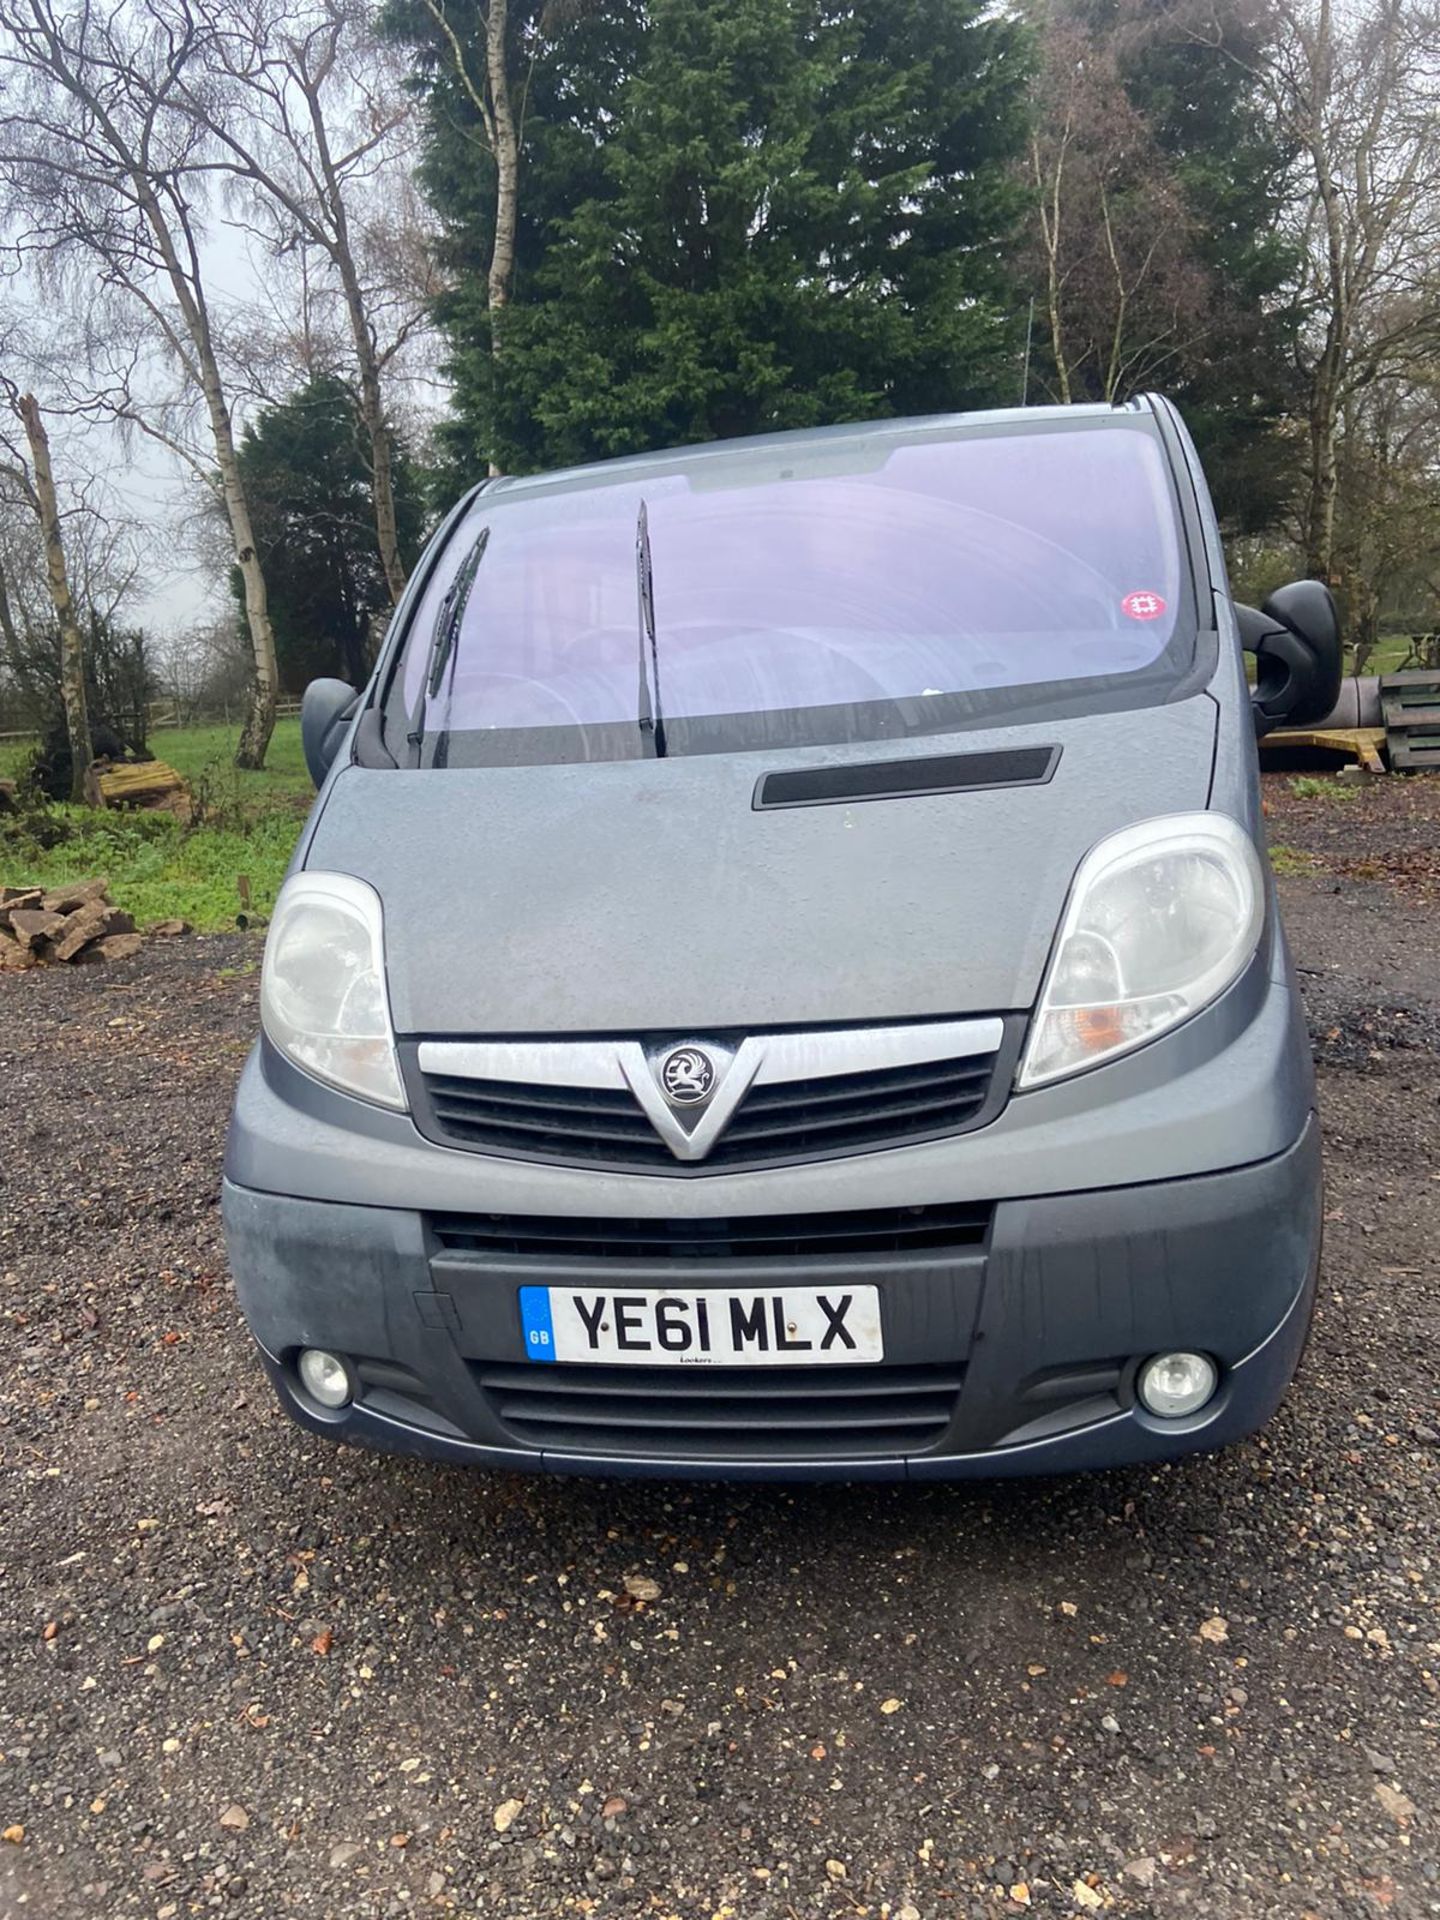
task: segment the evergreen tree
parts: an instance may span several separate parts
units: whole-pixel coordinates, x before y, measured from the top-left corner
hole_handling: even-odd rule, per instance
[[[373,655],[371,632],[376,617],[389,612],[391,598],[377,546],[367,446],[353,396],[341,379],[322,373],[285,400],[263,410],[246,429],[238,451],[266,579],[282,686],[294,693],[317,675],[335,674],[359,684],[367,676]],[[420,481],[401,449],[394,470],[398,539],[406,565],[413,561],[423,531]]]
[[[381,31],[411,46],[426,133],[418,173],[437,220],[437,257],[448,284],[436,303],[436,317],[452,348],[447,368],[455,384],[455,412],[436,437],[440,466],[434,477],[437,505],[447,506],[488,469],[495,444],[490,424],[497,408],[496,330],[513,320],[510,310],[491,315],[486,277],[495,231],[498,176],[474,94],[487,63],[487,9],[476,0],[436,0],[446,23],[440,28],[429,0],[387,0],[380,16]],[[644,0],[509,0],[505,54],[513,91],[525,100],[513,290],[523,302],[546,258],[556,229],[578,206],[603,190],[602,147],[613,126],[615,104],[639,58],[644,18]]]
[[[447,446],[458,469],[472,478],[492,459],[511,471],[686,441],[873,415],[956,408],[1014,394],[1015,305],[1006,285],[1005,248],[1021,206],[1013,166],[1021,138],[1027,50],[1017,25],[980,0],[655,0],[644,10],[573,11],[532,47],[515,284],[493,340],[479,264],[485,254],[493,190],[440,55],[432,60],[427,182],[446,226],[447,261],[457,288],[442,308],[457,393]]]

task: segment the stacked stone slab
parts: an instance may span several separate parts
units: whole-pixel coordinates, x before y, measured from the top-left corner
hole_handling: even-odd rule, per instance
[[[101,877],[52,888],[0,886],[0,971],[16,971],[51,962],[68,963],[127,958],[140,950],[142,941],[130,916],[109,902],[107,880]]]

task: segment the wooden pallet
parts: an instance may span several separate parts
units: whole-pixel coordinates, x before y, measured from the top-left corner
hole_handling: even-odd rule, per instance
[[[1259,743],[1262,753],[1268,748],[1315,748],[1341,753],[1370,772],[1384,773],[1385,767],[1380,751],[1386,740],[1386,730],[1380,727],[1347,729],[1335,728],[1280,730],[1263,735]]]
[[[1440,769],[1440,671],[1421,669],[1380,676],[1380,694],[1391,765],[1404,770]]]

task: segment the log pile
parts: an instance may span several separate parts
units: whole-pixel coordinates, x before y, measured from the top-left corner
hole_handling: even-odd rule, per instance
[[[96,762],[100,796],[106,805],[135,805],[146,807],[173,805],[177,798],[188,798],[188,786],[184,779],[174,768],[159,760],[140,762]]]
[[[126,958],[138,952],[143,942],[130,915],[115,907],[108,898],[108,882],[102,877],[51,888],[0,886],[0,971],[17,971],[48,962],[73,963]]]

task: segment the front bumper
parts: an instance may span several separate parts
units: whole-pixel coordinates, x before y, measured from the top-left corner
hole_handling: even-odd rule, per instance
[[[1224,1445],[1261,1426],[1277,1406],[1302,1352],[1314,1297],[1321,1233],[1320,1142],[1313,1114],[1288,1150],[1249,1165],[1182,1179],[1004,1200],[995,1205],[982,1241],[950,1250],[757,1262],[551,1258],[442,1247],[428,1215],[392,1207],[294,1199],[225,1182],[223,1213],[240,1302],[286,1410],[306,1428],[340,1441],[480,1465],[568,1472],[731,1478],[935,1478],[1061,1471],[1141,1462]],[[798,1443],[735,1425],[731,1440],[680,1441],[653,1417],[622,1434],[604,1425],[594,1446],[562,1424],[565,1391],[594,1391],[592,1368],[534,1368],[563,1409],[548,1430],[569,1435],[561,1445],[533,1443],[534,1424],[513,1414],[506,1380],[525,1385],[518,1287],[582,1282],[634,1289],[872,1281],[881,1289],[887,1369],[945,1395],[934,1429],[914,1450],[868,1450],[860,1424]],[[1134,1401],[1133,1374],[1146,1355],[1177,1348],[1206,1351],[1221,1364],[1222,1384],[1213,1402],[1186,1421],[1157,1421]],[[357,1361],[358,1398],[339,1413],[319,1408],[299,1387],[292,1361],[302,1346],[327,1347]],[[743,1401],[752,1377],[735,1375],[736,1398]]]

